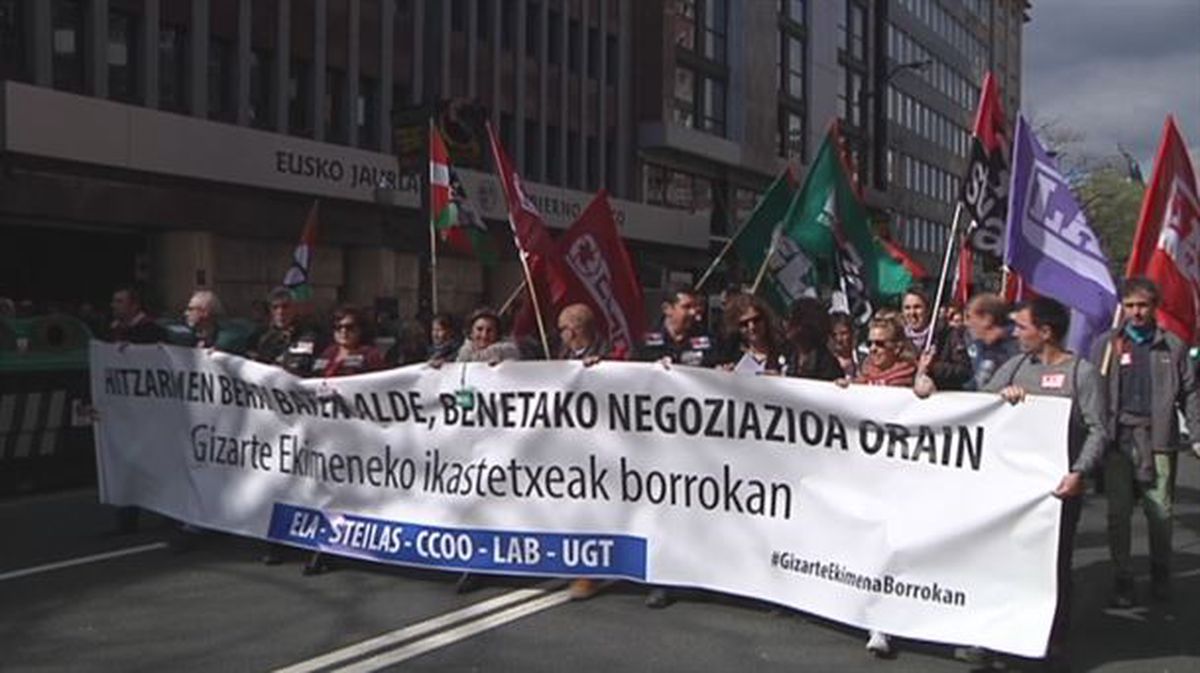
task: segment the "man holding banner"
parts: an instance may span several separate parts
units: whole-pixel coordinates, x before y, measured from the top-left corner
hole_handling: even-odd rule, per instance
[[[1015,333],[1024,354],[1011,359],[997,371],[984,388],[984,392],[997,392],[1012,405],[1023,402],[1029,394],[1072,399],[1068,435],[1069,471],[1053,491],[1053,495],[1063,501],[1059,534],[1057,568],[1058,601],[1049,641],[1048,660],[1052,666],[1066,665],[1067,659],[1064,647],[1069,625],[1072,591],[1072,560],[1075,534],[1081,514],[1084,476],[1100,465],[1107,437],[1102,383],[1096,370],[1089,362],[1064,349],[1064,342],[1070,327],[1070,315],[1065,305],[1046,297],[1039,297],[1023,305],[1015,314]]]

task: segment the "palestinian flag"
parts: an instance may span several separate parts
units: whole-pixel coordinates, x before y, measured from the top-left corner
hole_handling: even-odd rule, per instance
[[[441,241],[460,253],[472,255],[489,267],[497,262],[497,253],[483,219],[469,202],[464,188],[450,165],[448,152],[445,143],[436,127],[430,126],[430,212],[432,228],[436,231]]]
[[[312,289],[309,281],[311,273],[311,260],[315,247],[316,235],[318,223],[318,202],[314,201],[309,210],[300,240],[294,251],[291,265],[284,276],[283,284],[291,293],[294,301],[308,301],[312,295]]]

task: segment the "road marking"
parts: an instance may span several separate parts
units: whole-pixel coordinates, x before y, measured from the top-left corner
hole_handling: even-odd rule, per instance
[[[368,673],[401,663],[405,661],[533,614],[555,607],[571,600],[569,589],[564,589],[466,623],[396,649],[341,668],[336,669],[336,673]]]
[[[474,619],[505,607],[545,595],[549,588],[561,584],[561,581],[551,581],[533,588],[517,590],[405,627],[372,638],[284,668],[278,669],[274,673],[307,673],[343,663],[381,649],[403,643],[460,623]]]
[[[76,566],[167,548],[168,544],[163,541],[144,545],[51,563],[23,569],[0,573],[0,581],[8,580],[51,571]]]

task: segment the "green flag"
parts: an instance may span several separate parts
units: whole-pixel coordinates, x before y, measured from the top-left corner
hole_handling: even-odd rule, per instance
[[[822,144],[810,168],[802,188],[793,200],[773,242],[774,251],[759,291],[780,310],[785,310],[798,297],[816,294],[814,285],[820,285],[849,294],[854,283],[865,288],[872,297],[885,297],[901,293],[911,284],[912,278],[906,269],[892,258],[875,239],[864,209],[852,187],[836,152],[836,143],[831,131]]]
[[[786,217],[793,202],[797,190],[790,168],[779,175],[768,188],[743,226],[735,236],[734,247],[745,273],[748,274],[747,283],[753,282],[762,267],[768,253],[772,248],[772,241]],[[768,298],[778,309],[781,305],[774,298]]]

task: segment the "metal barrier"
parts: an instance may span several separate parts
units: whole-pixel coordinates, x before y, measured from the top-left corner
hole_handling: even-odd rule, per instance
[[[95,484],[95,458],[92,431],[86,412],[90,405],[90,397],[87,348],[91,333],[83,323],[69,316],[51,315],[29,319],[0,320],[0,497],[26,493]]]

